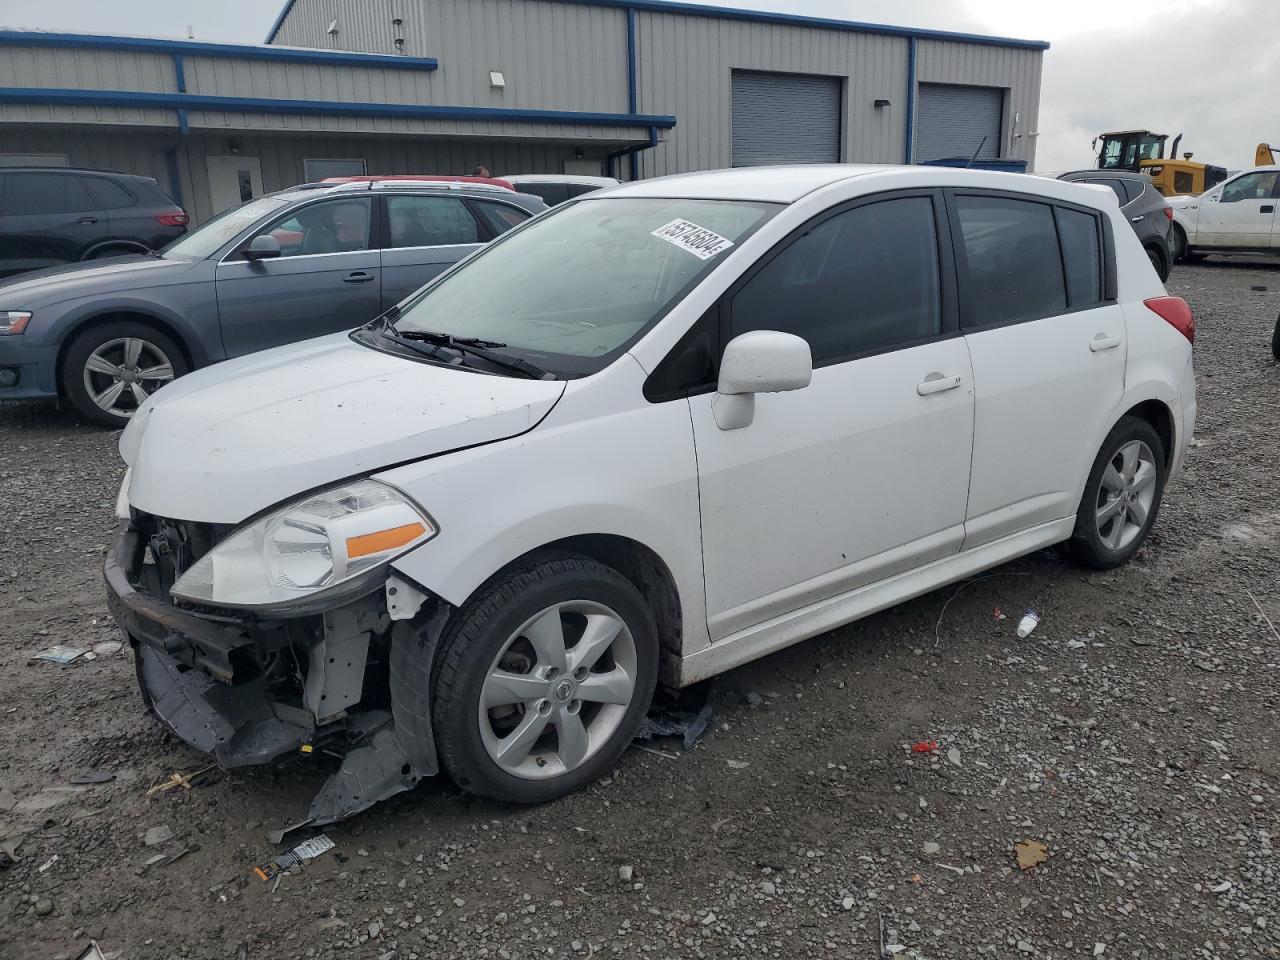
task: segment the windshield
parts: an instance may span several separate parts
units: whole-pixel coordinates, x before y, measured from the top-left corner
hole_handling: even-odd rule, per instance
[[[255,222],[287,205],[286,201],[274,198],[258,198],[222,212],[192,232],[185,235],[163,249],[162,255],[169,258],[192,260],[207,258]]]
[[[601,368],[720,262],[727,252],[772,215],[777,205],[739,201],[643,198],[603,198],[572,203],[515,231],[427,289],[394,320],[400,332],[428,331],[495,342],[560,375],[581,375]]]

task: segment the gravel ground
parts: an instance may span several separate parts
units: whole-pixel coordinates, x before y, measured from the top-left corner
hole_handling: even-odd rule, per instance
[[[1276,712],[1280,641],[1261,614],[1280,624],[1280,372],[1268,353],[1270,328],[1280,310],[1280,267],[1218,263],[1177,269],[1169,287],[1190,300],[1199,320],[1200,431],[1186,471],[1170,488],[1151,543],[1127,569],[1088,574],[1041,552],[960,589],[947,588],[728,674],[713,683],[714,728],[691,753],[665,741],[630,751],[613,776],[564,801],[532,809],[469,800],[435,781],[326,831],[338,847],[272,886],[250,870],[277,853],[263,835],[302,811],[324,774],[305,766],[228,775],[210,784],[146,798],[147,787],[204,763],[142,713],[127,651],[64,667],[28,659],[50,643],[94,644],[115,639],[98,578],[121,469],[111,435],[40,404],[0,409],[0,621],[0,836],[18,860],[0,871],[0,958],[77,957],[91,937],[120,958],[285,958],[738,957],[881,957],[963,957],[1280,958],[1280,868],[1272,838],[1280,810]],[[1014,859],[1019,841],[1044,843],[1048,861],[1024,872]],[[1019,642],[1013,627],[1027,605],[1044,616],[1034,635]],[[70,782],[88,768],[109,771],[115,779],[95,786]],[[174,838],[147,847],[145,831],[168,826]],[[180,860],[145,866],[152,856],[189,850]],[[938,750],[913,754],[911,744],[928,739]]]

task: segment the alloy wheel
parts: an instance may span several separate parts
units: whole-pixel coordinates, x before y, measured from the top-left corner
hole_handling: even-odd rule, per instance
[[[1140,440],[1133,440],[1120,447],[1113,456],[1103,472],[1096,501],[1095,520],[1099,538],[1108,549],[1118,551],[1125,549],[1139,536],[1145,527],[1155,499],[1158,470],[1153,452],[1147,444]]]
[[[140,338],[128,337],[112,339],[98,346],[89,356],[84,365],[83,382],[87,394],[99,408],[110,415],[127,418],[131,416],[146,400],[151,393],[173,380],[175,375],[170,358],[155,344]]]
[[[572,772],[605,746],[620,726],[635,692],[638,664],[636,642],[622,617],[601,603],[574,599],[547,607],[523,623],[505,642],[491,664],[481,690],[478,714],[482,742],[491,759],[506,773],[526,779],[546,779]]]

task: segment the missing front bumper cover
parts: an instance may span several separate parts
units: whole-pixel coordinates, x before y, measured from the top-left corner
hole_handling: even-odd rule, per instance
[[[143,699],[162,722],[187,744],[213,756],[225,769],[270,763],[302,753],[322,752],[341,756],[342,764],[315,796],[304,824],[323,825],[351,816],[439,771],[428,702],[432,656],[448,610],[441,605],[424,611],[422,617],[393,623],[381,612],[346,607],[324,615],[318,633],[306,651],[284,648],[294,663],[308,664],[297,703],[287,703],[274,696],[252,625],[246,621],[205,619],[138,591],[131,573],[141,557],[136,533],[122,523],[104,570],[112,613],[134,647]],[[371,638],[385,647],[385,672],[367,670]]]

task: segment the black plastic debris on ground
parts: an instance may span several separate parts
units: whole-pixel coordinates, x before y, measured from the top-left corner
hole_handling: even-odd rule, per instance
[[[645,741],[658,737],[681,737],[684,750],[689,751],[701,740],[708,730],[712,715],[712,707],[710,703],[711,682],[704,682],[682,690],[673,695],[658,693],[634,740]]]

